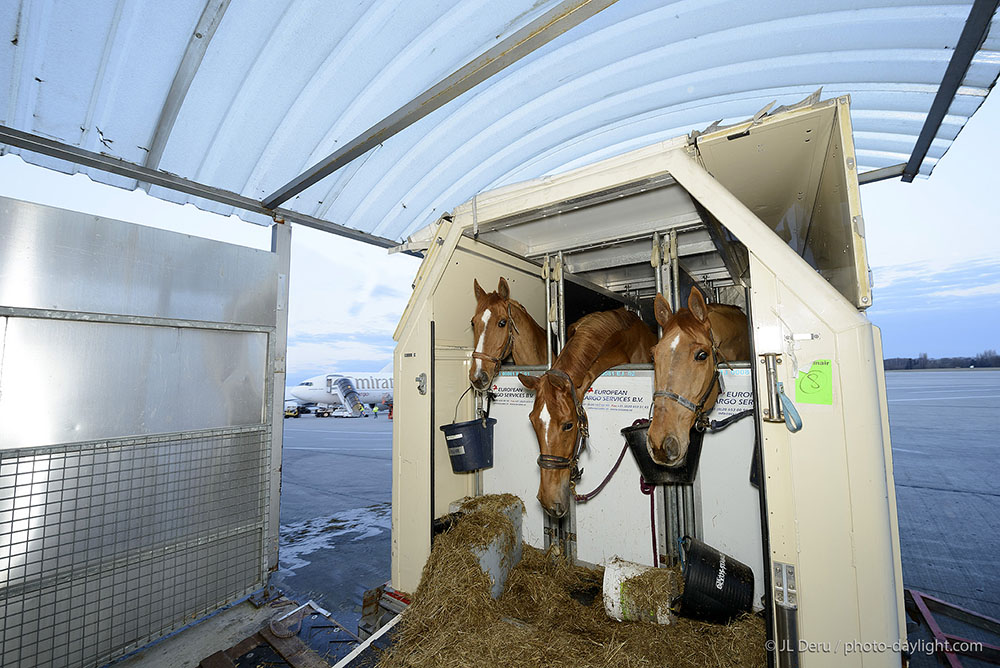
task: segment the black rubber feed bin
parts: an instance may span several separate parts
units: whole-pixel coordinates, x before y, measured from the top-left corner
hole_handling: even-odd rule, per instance
[[[685,554],[684,567],[684,590],[680,600],[679,615],[719,623],[726,623],[735,617],[751,611],[754,588],[754,576],[750,567],[696,539],[687,536],[682,540]]]
[[[452,467],[455,473],[463,473],[483,469],[492,468],[494,449],[494,426],[498,421],[493,418],[477,419],[464,422],[443,425],[439,428],[444,432]]]
[[[643,420],[632,426],[624,428],[621,432],[625,439],[643,477],[646,482],[654,484],[673,483],[692,483],[696,475],[702,447],[703,432],[693,429],[691,430],[688,450],[682,463],[678,466],[668,467],[655,463],[650,456],[646,444],[649,420]]]

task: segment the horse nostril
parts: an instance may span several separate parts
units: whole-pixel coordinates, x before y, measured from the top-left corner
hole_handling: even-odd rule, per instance
[[[552,514],[556,517],[562,517],[565,513],[564,509],[563,504],[559,503],[554,503],[552,507]]]

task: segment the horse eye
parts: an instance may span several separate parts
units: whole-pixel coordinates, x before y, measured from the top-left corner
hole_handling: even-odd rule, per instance
[[[563,431],[570,431],[573,427],[573,423],[571,422],[567,422],[562,426]]]
[[[707,359],[708,358],[708,354],[705,350],[701,350],[695,355],[695,359],[699,361],[703,361]]]
[[[498,327],[505,327],[505,326],[507,322],[505,319],[502,319],[498,321]]]

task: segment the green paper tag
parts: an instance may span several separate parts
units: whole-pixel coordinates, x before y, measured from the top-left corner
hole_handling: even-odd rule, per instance
[[[796,403],[832,405],[832,389],[833,385],[831,360],[827,359],[814,360],[809,371],[804,373],[799,372],[796,383]]]

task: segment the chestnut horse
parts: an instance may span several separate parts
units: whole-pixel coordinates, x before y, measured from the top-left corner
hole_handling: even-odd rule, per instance
[[[578,476],[576,464],[587,433],[586,415],[582,407],[583,398],[596,378],[607,369],[619,364],[650,362],[650,349],[656,342],[655,334],[634,313],[621,309],[590,314],[577,321],[568,330],[569,339],[549,371],[538,377],[519,374],[520,381],[526,388],[535,392],[534,404],[529,416],[539,444],[540,454],[538,460],[541,476],[537,498],[550,517],[563,517],[570,508],[571,482]]]
[[[687,308],[672,312],[666,299],[661,294],[656,294],[654,310],[656,318],[663,331],[662,337],[653,349],[655,387],[652,418],[647,437],[647,448],[653,461],[661,465],[676,466],[685,458],[689,444],[689,434],[696,421],[709,413],[717,400],[720,389],[717,366],[720,362],[750,359],[747,317],[738,307],[719,304],[707,305],[700,291],[692,288]]]
[[[488,389],[499,370],[504,359],[511,356],[516,365],[540,365],[545,363],[547,358],[546,331],[535,322],[521,304],[511,298],[508,283],[501,276],[496,292],[486,293],[474,278],[474,291],[477,301],[476,310],[471,322],[476,345],[470,370],[470,382],[479,392]]]

